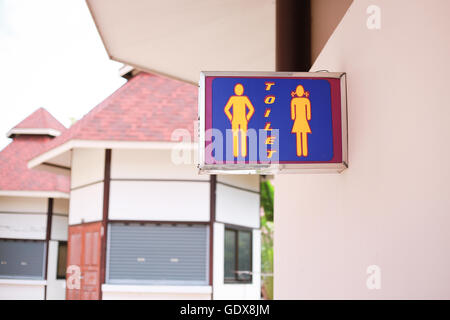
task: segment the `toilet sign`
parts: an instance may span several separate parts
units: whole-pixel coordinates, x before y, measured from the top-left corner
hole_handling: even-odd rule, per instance
[[[331,73],[327,72],[301,73],[279,72],[275,73],[257,72],[202,72],[199,85],[199,170],[205,173],[246,173],[261,174],[311,172],[340,172],[347,167],[347,118],[345,73]]]

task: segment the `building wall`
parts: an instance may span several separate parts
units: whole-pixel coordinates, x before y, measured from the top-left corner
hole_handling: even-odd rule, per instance
[[[79,188],[82,186],[94,183],[99,181],[103,181],[104,173],[105,153],[104,149],[82,148],[75,148],[72,153],[72,165],[71,184],[71,188]]]
[[[192,221],[209,221],[209,181],[203,181],[199,182],[185,181],[111,181],[111,190],[109,218],[112,220],[135,220]]]
[[[70,203],[69,199],[54,199],[53,210],[51,236],[51,240],[49,244],[48,269],[47,272],[47,289],[46,296],[47,300],[64,300],[66,292],[65,293],[66,284],[64,279],[57,279],[58,248],[59,241],[68,241],[68,219]]]
[[[65,300],[65,279],[57,279],[57,272],[58,250],[58,241],[53,240],[49,242],[48,270],[47,271],[47,291],[46,296],[47,300]]]
[[[213,297],[217,300],[225,300],[229,299],[236,300],[245,300],[249,299],[256,300],[260,299],[261,295],[261,232],[257,229],[253,229],[252,234],[253,247],[252,250],[253,255],[252,260],[253,274],[252,283],[246,284],[238,284],[234,283],[230,284],[224,283],[224,248],[225,226],[223,223],[214,223],[214,256],[213,279]]]
[[[448,84],[450,45],[448,39],[450,2],[444,0],[434,1],[379,0],[375,1],[360,0],[353,3],[315,63],[312,70],[346,71],[348,76],[349,168],[340,174],[278,175],[275,180],[275,299],[450,299],[450,260],[449,211],[450,207],[449,132]],[[366,22],[370,15],[366,11],[374,3],[381,9],[381,29],[367,29]],[[365,285],[370,276],[366,269],[373,264],[380,268],[380,289],[370,289]]]
[[[126,220],[151,221],[209,221],[210,216],[209,193],[210,185],[209,176],[199,176],[193,165],[173,165],[170,151],[152,150],[113,149],[111,155],[111,170],[109,216],[110,221]],[[98,221],[102,219],[103,200],[104,150],[75,149],[73,154],[72,185],[70,223],[75,224],[83,222]],[[106,300],[113,299],[211,299],[211,286],[193,287],[159,286],[139,285],[105,284],[102,287],[102,298]],[[84,169],[90,164],[89,170]]]
[[[56,274],[58,251],[58,241],[67,241],[67,219],[69,203],[69,199],[54,199],[51,239],[49,247],[48,274],[46,280],[0,279],[0,299],[32,299],[41,300],[45,298],[45,287],[47,284],[47,299],[65,299],[64,280],[56,280]],[[14,197],[1,196],[0,199],[0,238],[13,239],[38,240],[45,240],[46,236],[48,203],[48,198]]]
[[[104,173],[105,153],[105,149],[87,149],[79,148],[73,150],[72,155],[71,190],[70,212],[69,219],[69,225],[98,221],[102,220],[103,200],[103,181]]]
[[[150,150],[112,149],[109,215],[109,221],[174,221],[178,222],[189,221],[208,222],[210,218],[210,175],[199,175],[194,165],[190,164],[175,165],[172,160],[170,150]],[[259,176],[218,176],[216,192],[216,219],[222,223],[214,224],[222,227],[214,237],[214,245],[219,251],[214,253],[214,268],[223,274],[214,292],[218,297],[237,296],[247,299],[260,297],[260,248],[259,223]],[[102,220],[103,198],[104,155],[105,150],[74,149],[72,160],[72,185],[69,222],[71,225],[83,222],[98,221]],[[224,243],[223,223],[253,228],[253,262],[255,274],[253,284],[243,285],[223,285]],[[210,299],[212,290],[210,286],[139,286],[116,284],[104,284],[102,287],[103,299]]]
[[[194,180],[209,181],[209,175],[198,175],[198,171],[194,164],[174,164],[171,158],[171,150],[119,149],[114,149],[112,153],[111,166],[111,179],[164,179],[187,180]]]
[[[70,203],[69,199],[54,199],[53,206],[52,228],[51,231],[51,239],[54,240],[67,241],[68,225],[68,220]]]
[[[45,285],[46,281],[42,280],[26,280],[4,279],[0,279],[0,300],[44,300],[45,294]]]
[[[46,227],[48,203],[48,198],[11,197],[1,196],[0,199],[0,238],[25,239],[29,239],[44,240],[46,236]]]
[[[111,164],[111,185],[109,219],[116,220],[199,221],[209,221],[210,212],[209,203],[209,176],[199,176],[193,165],[176,165],[172,163],[170,151],[158,150],[113,150]]]
[[[246,189],[242,189],[227,185],[218,182],[216,189],[216,221],[231,224],[239,225],[252,228],[259,228],[260,221],[259,220],[259,191],[254,191]]]
[[[108,285],[104,284],[102,287],[103,297],[104,300],[211,300],[211,286],[195,286],[191,287],[187,286],[152,286],[142,285],[144,286],[136,285]]]
[[[0,199],[0,238],[15,239],[23,239],[44,240],[46,236],[46,228],[48,201],[48,198],[11,197],[2,196]],[[45,284],[45,280],[0,279],[0,299],[14,300],[19,299],[41,300],[44,299]]]
[[[313,63],[316,59],[342,18],[353,1],[354,0],[313,0],[311,3],[311,58]]]
[[[213,297],[220,300],[229,299],[260,299],[261,252],[260,227],[260,201],[259,197],[260,181],[259,176],[255,175],[217,175],[216,198],[216,223],[214,223],[214,237],[213,244],[214,248],[213,285]],[[226,224],[241,226],[252,229],[252,258],[253,274],[252,283],[248,284],[224,284],[224,242],[225,236],[224,232]]]

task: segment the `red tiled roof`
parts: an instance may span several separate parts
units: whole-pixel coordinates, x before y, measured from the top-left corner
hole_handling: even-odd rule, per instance
[[[46,110],[43,108],[39,108],[29,116],[14,127],[13,129],[53,129],[57,130],[61,132],[65,130],[66,128]]]
[[[171,141],[171,135],[174,130],[180,128],[188,130],[193,138],[193,130],[194,122],[197,117],[197,87],[183,82],[142,72],[134,77],[93,109],[80,120],[76,122],[73,126],[51,142],[45,151],[52,149],[70,140],[97,140],[130,141],[155,141],[162,142]]]
[[[0,190],[17,191],[58,191],[68,193],[70,186],[68,177],[47,172],[28,169],[27,164],[28,160],[41,152],[52,138],[47,136],[31,135],[21,135],[13,140],[7,147],[0,152]]]

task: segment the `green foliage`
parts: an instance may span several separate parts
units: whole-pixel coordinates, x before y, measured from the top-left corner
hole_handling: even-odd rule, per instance
[[[268,180],[266,181],[262,181],[260,186],[261,192],[261,206],[263,207],[264,211],[265,218],[269,221],[273,221],[273,217],[274,197],[274,188],[272,184]]]
[[[273,210],[274,196],[274,188],[270,181],[263,181],[261,184],[261,206],[264,210],[264,215],[261,216],[261,260],[262,282],[265,293],[268,299],[273,299],[273,231],[274,227],[273,220],[274,214]]]
[[[69,117],[70,125],[71,126],[75,124],[78,120],[74,117]]]

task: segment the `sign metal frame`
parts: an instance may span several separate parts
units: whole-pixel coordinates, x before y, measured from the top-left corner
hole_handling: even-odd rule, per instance
[[[259,174],[263,175],[267,174],[290,173],[339,173],[348,168],[348,131],[346,72],[329,72],[325,71],[311,72],[244,72],[222,71],[204,71],[200,73],[198,103],[198,118],[199,122],[198,129],[198,169],[201,174]],[[206,77],[248,77],[271,78],[305,78],[340,79],[340,106],[341,116],[342,162],[312,163],[276,163],[270,164],[240,163],[207,164],[205,161],[205,155],[206,139],[205,135],[206,129]]]

